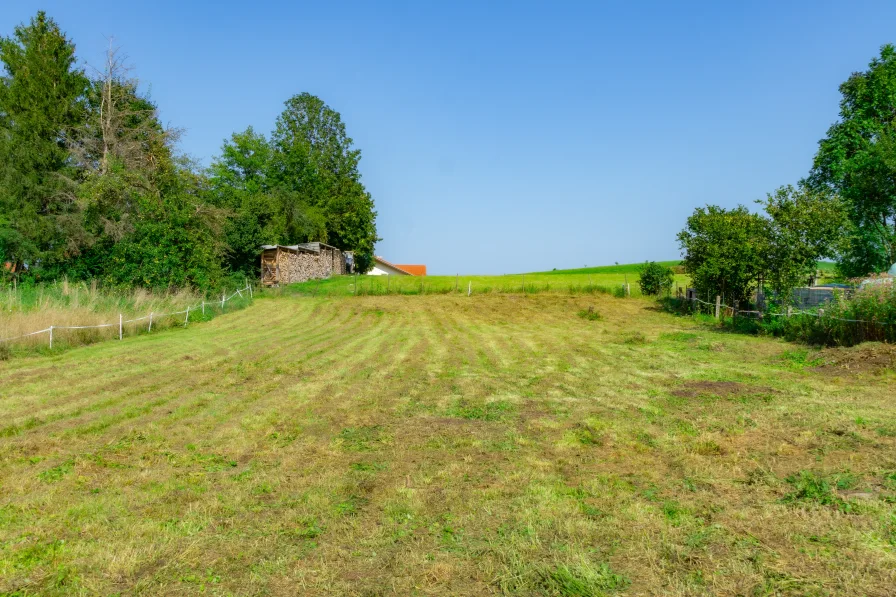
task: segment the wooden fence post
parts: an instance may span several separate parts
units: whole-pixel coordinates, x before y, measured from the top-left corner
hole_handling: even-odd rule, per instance
[[[188,323],[190,307],[188,306],[186,310],[185,318],[184,327],[187,327]]]
[[[202,304],[202,311],[203,317],[205,314],[205,302],[203,299]]]
[[[119,319],[119,340],[122,340],[123,336],[123,316],[120,312]]]
[[[226,292],[222,292],[221,308],[223,313],[225,307],[225,300]]]
[[[49,329],[49,348],[52,349],[53,345],[53,330],[54,326],[51,325]]]
[[[153,320],[153,312],[151,312],[149,318],[148,333],[151,332]]]
[[[791,317],[792,313],[792,306],[788,306],[787,308],[786,317],[789,319]]]
[[[720,317],[721,297],[718,295],[716,296],[715,309],[715,319],[718,320],[720,319]]]

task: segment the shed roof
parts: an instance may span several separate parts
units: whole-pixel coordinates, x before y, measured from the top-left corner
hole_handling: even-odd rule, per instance
[[[338,248],[319,242],[311,242],[307,243],[301,243],[294,245],[262,245],[263,250],[277,249],[277,248],[295,251],[303,251],[307,252],[320,253],[321,247],[332,249],[339,251]]]
[[[299,252],[297,251],[309,252],[313,253],[318,252],[300,245],[262,245],[262,249],[265,250],[282,249]]]

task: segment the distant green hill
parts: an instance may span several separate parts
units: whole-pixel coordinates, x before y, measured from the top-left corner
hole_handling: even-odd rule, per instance
[[[600,266],[539,272],[531,272],[541,274],[637,274],[639,269],[644,263],[634,263],[630,264],[623,264],[604,266]],[[817,268],[829,276],[835,273],[836,265],[834,262],[824,261],[817,262]],[[663,261],[657,262],[663,265],[670,267],[681,265],[683,263],[680,259],[673,261]]]
[[[598,266],[573,269],[557,270],[542,272],[534,272],[542,274],[633,274],[637,274],[639,269],[644,263],[635,263],[633,264],[622,264],[607,266]],[[682,264],[679,259],[674,261],[662,261],[657,263],[670,267],[676,266]]]

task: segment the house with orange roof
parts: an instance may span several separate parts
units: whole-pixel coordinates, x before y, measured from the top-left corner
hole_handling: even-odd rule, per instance
[[[367,275],[401,275],[426,276],[426,266],[419,264],[394,264],[379,256],[375,256],[373,266]]]

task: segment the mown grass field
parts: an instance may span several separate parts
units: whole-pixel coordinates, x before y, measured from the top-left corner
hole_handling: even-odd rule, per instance
[[[864,358],[829,361],[796,344],[720,332],[658,311],[648,300],[545,293],[523,294],[257,298],[253,307],[188,328],[0,362],[0,593],[18,595],[126,594],[219,595],[891,595],[896,584],[896,426],[893,370]]]

